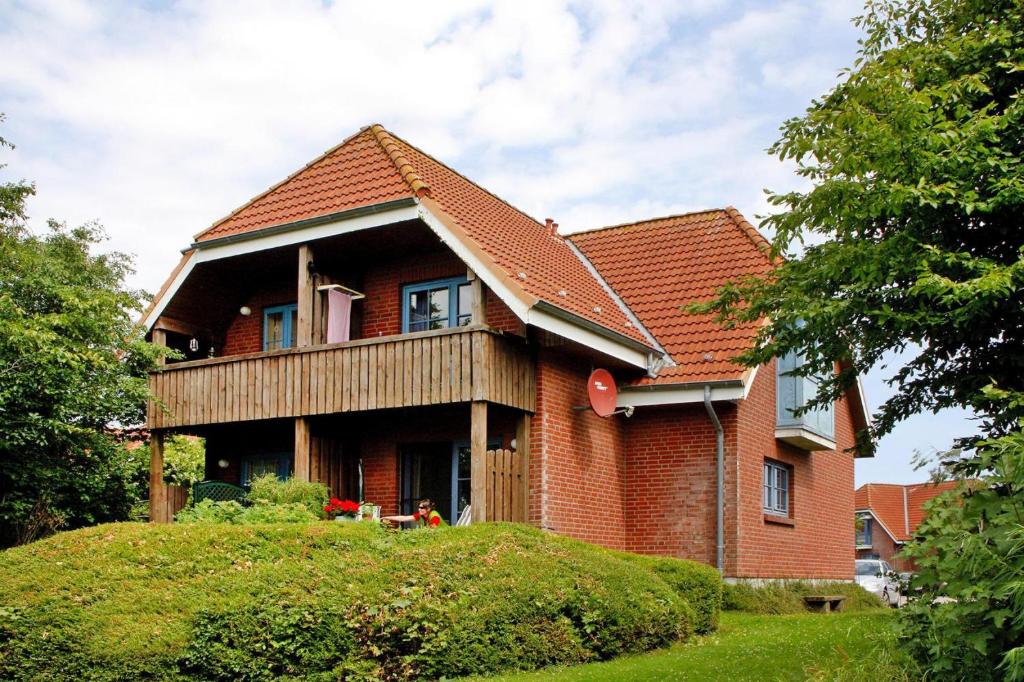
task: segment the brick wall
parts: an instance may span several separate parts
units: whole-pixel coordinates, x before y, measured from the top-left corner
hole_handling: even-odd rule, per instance
[[[466,275],[466,266],[450,251],[439,251],[410,258],[372,264],[366,270],[362,279],[362,289],[367,298],[354,303],[352,338],[367,338],[392,335],[401,333],[401,290],[403,285],[422,281]],[[248,298],[244,304],[253,310],[249,317],[236,314],[228,328],[222,355],[232,355],[260,351],[262,347],[262,313],[264,307],[296,302],[296,282],[288,282],[263,287]],[[490,290],[486,291],[488,324],[505,332],[524,335],[524,326],[511,310]]]
[[[716,560],[716,463],[715,430],[702,403],[690,405],[641,408],[626,423],[626,486],[627,550],[690,559],[714,565]],[[735,405],[719,403],[715,406],[726,433],[727,463],[735,458]],[[735,505],[727,503],[727,529],[735,516]]]
[[[234,355],[262,351],[262,332],[263,308],[268,307],[296,303],[296,282],[273,282],[261,287],[245,300],[242,305],[250,307],[252,313],[246,317],[236,312],[226,332],[223,349],[218,351],[218,355]]]
[[[532,423],[530,522],[555,532],[617,549],[626,549],[626,526],[624,508],[624,437],[621,417],[601,418],[589,411],[574,411],[572,407],[586,403],[586,380],[590,372],[590,363],[548,350],[540,350],[537,361],[537,413]]]
[[[776,440],[774,434],[776,415],[775,392],[775,367],[773,363],[760,368],[748,398],[739,404],[738,455],[736,463],[738,519],[737,536],[733,542],[738,551],[732,574],[741,577],[852,579],[855,541],[853,455],[842,451],[854,444],[851,407],[845,399],[836,404],[835,414],[836,450],[803,451]],[[790,496],[790,526],[767,522],[763,513],[763,464],[766,457],[785,463],[791,467]]]

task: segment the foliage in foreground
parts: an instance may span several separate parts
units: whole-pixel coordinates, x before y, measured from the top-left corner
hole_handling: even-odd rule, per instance
[[[706,634],[717,629],[719,616],[722,606],[723,583],[717,569],[706,564],[661,557],[631,554],[622,554],[623,557],[652,571],[690,604],[694,611],[695,618],[693,622],[695,633]]]
[[[927,504],[928,516],[918,529],[918,538],[904,552],[916,561],[920,571],[912,586],[921,590],[920,596],[903,610],[901,617],[906,648],[931,671],[933,679],[1024,680],[1024,432],[1019,431],[984,444],[978,451],[978,464],[988,474],[981,479],[963,483],[960,491],[939,496]]]
[[[842,605],[842,611],[860,611],[883,608],[884,604],[877,597],[855,584],[842,582],[812,583],[797,581],[787,581],[754,586],[746,583],[726,584],[724,588],[723,609],[729,611],[736,611],[764,615],[799,614],[809,611],[802,597],[810,595],[842,595],[846,597]]]
[[[631,682],[661,682],[665,680],[691,680],[698,682],[713,680],[743,681],[784,680],[812,680],[824,682],[916,682],[923,678],[912,662],[899,648],[892,627],[891,612],[876,610],[856,613],[812,614],[769,616],[730,612],[721,613],[721,630],[711,635],[697,638],[666,650],[604,662],[486,679],[504,682],[603,682],[607,680],[627,680]]]
[[[35,190],[25,182],[0,184],[0,546],[29,541],[61,527],[76,527],[128,517],[132,503],[129,476],[118,458],[119,450],[107,428],[109,423],[140,423],[148,394],[145,377],[159,351],[143,339],[132,318],[140,312],[143,293],[125,289],[125,278],[131,271],[131,258],[121,253],[95,254],[104,237],[99,226],[87,225],[73,229],[52,221],[46,236],[33,235],[26,226],[25,201]]]
[[[260,502],[244,506],[236,501],[216,501],[207,499],[186,508],[179,512],[175,518],[177,522],[184,523],[266,524],[289,523],[308,523],[317,521],[318,517],[301,504],[295,503],[287,503],[279,504]]]
[[[169,484],[188,487],[204,478],[205,470],[205,439],[196,437],[178,434],[170,434],[164,440],[164,481]],[[129,495],[134,507],[131,520],[148,519],[149,477],[150,473],[151,453],[149,445],[129,441],[121,444],[118,458],[122,464],[129,482]]]
[[[329,492],[327,486],[321,483],[313,481],[305,481],[292,477],[283,481],[273,474],[267,474],[253,480],[247,498],[254,503],[281,505],[299,505],[318,518],[326,518],[324,508],[329,498]]]
[[[0,679],[121,679],[132,678],[273,679],[283,676],[311,679],[406,679],[475,674],[599,660],[646,651],[689,637],[695,612],[659,575],[617,553],[522,526],[493,524],[428,531],[388,532],[369,524],[322,523],[243,526],[222,524],[106,525],[63,534],[0,554]]]

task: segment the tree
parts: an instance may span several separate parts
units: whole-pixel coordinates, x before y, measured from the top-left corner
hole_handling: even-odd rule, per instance
[[[862,449],[910,414],[953,406],[973,407],[984,419],[978,431],[962,440],[975,448],[952,456],[940,466],[965,482],[957,493],[936,499],[907,554],[918,560],[920,597],[901,616],[902,636],[931,679],[1024,679],[1024,431],[1024,228],[1024,180],[1021,158],[1024,141],[1024,9],[1012,0],[869,0],[864,15],[856,20],[865,33],[858,58],[841,82],[799,117],[785,122],[770,152],[795,164],[811,189],[768,196],[780,212],[766,219],[779,265],[768,277],[735,282],[694,311],[712,312],[727,325],[768,319],[753,348],[739,359],[753,367],[795,350],[808,359],[798,374],[827,377],[809,408],[837,398],[860,375],[894,351],[911,351],[912,358],[891,377],[899,391],[882,406],[872,429],[857,436]]]
[[[797,172],[812,182],[811,190],[769,195],[770,203],[782,210],[764,222],[774,232],[773,250],[784,258],[770,278],[737,281],[700,310],[716,312],[727,323],[768,319],[754,347],[740,358],[753,367],[795,349],[808,359],[799,374],[832,375],[833,362],[841,362],[842,372],[822,385],[821,400],[832,400],[892,351],[916,350],[916,355],[891,378],[900,389],[876,415],[873,436],[880,436],[910,414],[953,406],[972,406],[987,419],[985,430],[994,435],[1013,428],[1022,413],[982,389],[989,384],[1013,393],[1024,389],[1024,266],[1021,221],[1024,187],[1021,164],[1023,103],[1018,99],[1023,79],[1024,23],[1016,3],[1009,0],[871,0],[857,22],[866,33],[853,69],[823,98],[814,100],[803,116],[786,121],[770,153],[797,164]]]
[[[74,527],[127,517],[130,501],[111,426],[140,423],[148,394],[146,376],[160,350],[146,342],[132,318],[140,312],[143,293],[126,289],[123,282],[131,270],[131,258],[121,253],[94,254],[104,237],[101,227],[91,224],[72,229],[51,220],[46,236],[35,236],[26,226],[25,199],[35,193],[31,184],[20,182],[0,185],[0,546],[27,541],[60,527]]]

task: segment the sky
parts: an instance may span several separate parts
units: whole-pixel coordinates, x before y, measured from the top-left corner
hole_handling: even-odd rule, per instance
[[[110,236],[107,248],[135,254],[137,271],[129,284],[155,293],[194,235],[367,124],[378,122],[537,218],[553,217],[566,232],[732,204],[754,223],[770,210],[763,191],[807,188],[791,167],[766,154],[782,123],[832,87],[856,56],[860,0],[729,1],[725,0],[668,0],[373,2],[227,2],[211,1],[104,3],[0,0],[0,135],[17,146],[0,152],[0,180],[29,179],[38,189],[28,206],[34,231],[42,232],[49,217],[74,225],[98,220]],[[856,483],[924,481],[909,463],[913,453],[948,449],[954,437],[971,433],[970,414],[960,411],[914,416],[880,441],[877,457],[856,464]],[[895,390],[885,384],[900,359],[894,357],[888,368],[877,367],[864,378],[869,405],[873,410]]]

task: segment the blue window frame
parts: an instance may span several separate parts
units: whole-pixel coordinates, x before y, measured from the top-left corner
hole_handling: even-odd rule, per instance
[[[241,485],[248,487],[253,479],[271,473],[275,474],[279,479],[284,480],[288,478],[291,472],[292,457],[291,453],[284,452],[246,456],[242,461],[241,474]]]
[[[859,547],[873,546],[872,535],[872,520],[871,516],[866,515],[861,517],[862,527],[856,534],[856,545]]]
[[[789,516],[790,478],[790,471],[788,466],[767,459],[764,463],[764,478],[763,509],[766,514],[777,516]]]
[[[435,508],[448,523],[454,524],[471,500],[470,474],[471,466],[471,449],[468,441],[457,442],[412,444],[402,447],[402,478],[400,506],[403,514],[412,514],[417,500],[426,497],[434,502]],[[489,450],[501,449],[503,438],[499,435],[488,438],[487,446]]]
[[[834,418],[834,406],[830,404],[821,406],[797,416],[793,414],[818,394],[819,378],[812,376],[804,377],[794,373],[804,364],[803,358],[795,352],[790,352],[777,360],[777,425],[783,427],[795,426],[808,429],[831,440],[835,439]]]
[[[465,277],[454,277],[405,285],[402,289],[402,332],[406,333],[439,329],[468,325],[472,319],[472,288]]]
[[[263,337],[262,345],[263,351],[277,350],[296,346],[297,322],[297,303],[263,308]]]

